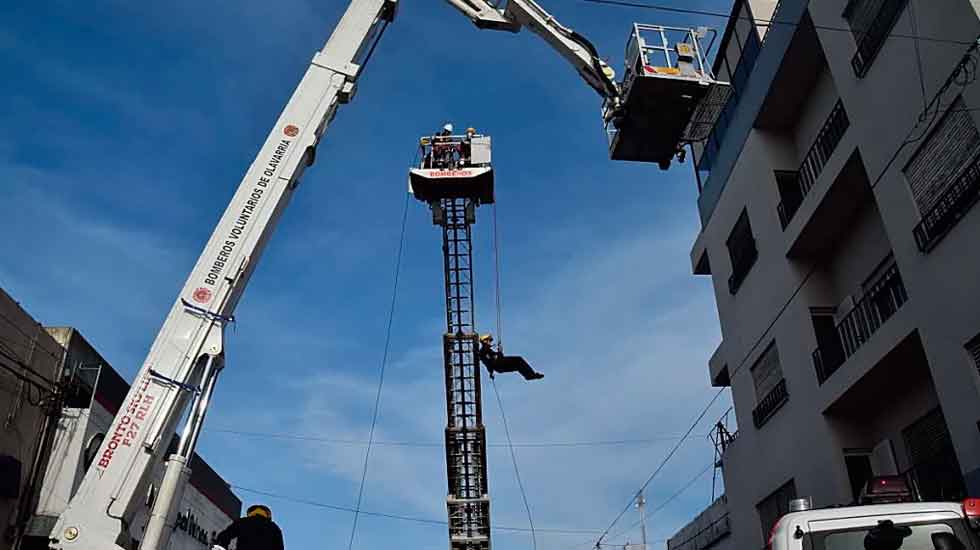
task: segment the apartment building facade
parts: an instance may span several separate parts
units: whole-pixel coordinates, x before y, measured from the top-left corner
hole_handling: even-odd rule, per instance
[[[948,499],[980,494],[980,257],[972,245],[980,231],[980,83],[975,83],[980,57],[975,46],[980,30],[980,0],[736,0],[715,66],[718,77],[731,81],[733,90],[709,139],[694,149],[702,228],[690,252],[694,273],[712,276],[723,340],[708,363],[712,384],[730,387],[739,429],[722,456],[731,535],[736,548],[762,548],[768,531],[793,497],[810,496],[816,505],[849,504],[871,474],[909,473],[927,499]]]
[[[22,532],[24,521],[30,511],[30,504],[37,477],[43,470],[43,449],[52,419],[48,405],[58,390],[58,383],[63,363],[63,350],[38,322],[9,295],[0,288],[0,522],[0,550],[9,550]]]

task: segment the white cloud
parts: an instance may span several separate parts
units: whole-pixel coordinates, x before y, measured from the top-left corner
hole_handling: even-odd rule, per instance
[[[639,439],[682,432],[711,395],[707,385],[706,362],[718,339],[712,299],[706,287],[691,278],[682,262],[691,233],[684,226],[640,232],[630,238],[582,250],[559,266],[551,277],[521,288],[522,296],[507,309],[507,351],[526,355],[547,378],[531,384],[508,375],[497,378],[515,442]],[[575,448],[517,448],[521,470],[538,525],[577,528],[601,526],[618,509],[674,443],[667,440],[646,446]],[[445,421],[438,320],[433,318],[432,343],[394,352],[388,372],[376,440],[440,441]],[[423,516],[440,518],[444,515],[445,473],[441,448],[375,447],[368,476],[366,508],[412,510]],[[302,418],[307,433],[328,433],[333,438],[366,439],[377,380],[334,372],[297,384],[303,395]],[[525,521],[506,448],[493,447],[488,450],[495,524],[524,526]],[[710,446],[703,440],[704,426],[651,487],[651,504],[671,493],[712,459]],[[354,491],[361,475],[363,448],[312,444],[302,453],[317,457],[307,465],[347,479]],[[491,444],[505,441],[492,388],[484,376],[484,416]],[[696,512],[678,498],[679,513],[669,508],[657,516],[659,525],[680,525]],[[569,537],[542,536],[543,549],[568,543]]]

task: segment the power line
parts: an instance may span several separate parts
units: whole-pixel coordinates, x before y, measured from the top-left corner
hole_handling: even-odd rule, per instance
[[[379,413],[385,372],[389,353],[393,321],[397,298],[400,269],[404,247],[409,201],[409,194],[406,193],[402,217],[398,251],[396,257],[393,287],[391,300],[388,315],[385,340],[369,436],[365,454],[357,501],[348,546],[348,550],[352,548],[356,533],[357,526],[369,464],[369,460]]]
[[[704,10],[674,7],[624,0],[579,0],[582,2],[594,4],[644,9],[674,13],[731,19],[731,14]],[[886,38],[899,38],[923,41],[961,45],[969,45],[973,42],[944,38],[912,35],[892,32],[888,34]],[[752,21],[756,26],[765,27],[771,27],[777,25],[785,25],[795,27],[800,26],[800,23],[770,19],[758,19],[742,16],[735,19]],[[837,32],[845,32],[853,34],[854,30],[850,28],[813,24],[813,29]]]
[[[942,96],[954,83],[964,88],[975,81],[977,72],[977,63],[973,56],[980,45],[980,36],[970,44],[960,61],[923,111],[902,142],[873,182],[868,186],[871,191],[878,185],[906,146],[922,139],[928,132],[942,110]],[[729,376],[733,380],[736,373],[745,365],[756,349],[769,333],[774,325],[791,304],[813,274],[817,271],[819,264],[814,263],[769,324]],[[597,540],[596,547],[600,546],[608,532],[630,508],[634,499],[629,503]],[[696,426],[724,390],[723,387],[709,402],[692,426],[691,431]],[[640,492],[644,489],[672,456],[677,446],[672,451],[641,487]],[[931,118],[923,131],[917,138],[911,138],[916,130],[925,120]],[[610,2],[616,0],[582,0],[588,2]]]
[[[724,391],[723,387],[710,399],[707,405],[703,408],[680,441],[678,441],[658,466],[634,494],[642,493],[652,481],[661,471],[675,454],[680,447],[691,434]],[[604,538],[632,506],[636,496],[633,496],[624,508],[614,519],[598,538],[596,542],[597,546],[601,545]]]
[[[508,444],[516,479],[527,516],[532,540],[532,549],[537,550],[537,543],[534,525],[531,512],[526,493],[521,477],[514,447],[512,443],[507,420],[504,408],[495,380],[491,378],[491,383],[495,394]]]
[[[366,516],[384,518],[430,525],[447,526],[447,521],[441,520],[362,510],[344,506],[329,504],[301,498],[283,495],[236,485],[230,485],[233,489],[285,501],[342,512],[355,513]],[[537,532],[557,534],[579,535],[599,533],[599,529],[573,529],[551,528],[536,528]],[[494,526],[490,529],[497,531],[520,532],[529,532],[530,528],[506,526]]]
[[[693,477],[674,493],[666,499],[659,505],[644,516],[643,519],[648,519],[664,509],[671,503],[678,498],[689,489],[709,471],[714,468],[714,463],[709,463],[706,467]],[[630,532],[642,523],[642,519],[633,524],[627,529],[609,537],[611,539],[616,539]]]
[[[53,387],[57,386],[56,382],[49,379],[41,373],[37,371],[23,361],[7,352],[1,345],[0,348],[0,357],[1,357],[11,362],[24,371],[36,377],[48,386],[43,388],[42,384],[34,380],[29,380],[29,382],[41,389],[51,392]],[[19,377],[24,373],[20,373]]]
[[[498,345],[502,345],[503,341],[502,324],[501,284],[500,267],[499,237],[497,219],[497,205],[496,201],[491,205],[492,215],[493,253],[494,260],[496,315],[496,328]]]
[[[62,358],[61,354],[50,351],[40,345],[37,341],[37,336],[45,330],[40,323],[33,322],[38,331],[35,335],[30,335],[21,328],[20,325],[4,313],[0,312],[0,319],[4,320],[15,330],[30,341],[36,344],[31,348],[35,351],[39,351],[51,357],[56,361],[60,362]],[[21,347],[26,347],[23,343],[15,343]],[[8,342],[13,343],[13,341],[6,338],[2,338]],[[20,306],[14,302],[19,308]]]
[[[684,437],[679,435],[664,435],[641,439],[578,441],[565,441],[530,443],[512,443],[513,448],[561,448],[645,445],[669,441],[676,441]],[[205,428],[207,432],[253,437],[277,439],[286,439],[344,445],[368,445],[368,440],[360,440],[324,437],[311,435],[245,431],[228,429]],[[444,442],[408,441],[396,441],[374,440],[372,446],[381,446],[433,448],[444,448]],[[488,443],[487,448],[505,448],[511,446],[506,443]],[[695,434],[700,435],[707,436],[707,434]]]
[[[971,57],[980,44],[980,35],[977,40],[973,42],[945,82],[939,89],[918,117],[916,122],[909,131],[873,182],[869,186],[869,191],[873,191],[882,180],[905,147],[922,139],[929,131],[941,111],[942,96],[955,82],[964,88],[973,83],[976,76],[975,70],[968,67],[977,62]],[[729,379],[733,379],[736,373],[743,367],[766,336],[790,305],[818,268],[819,264],[814,262],[789,297],[766,328],[736,367],[729,375]],[[929,119],[919,137],[912,138],[917,128]],[[958,83],[957,79],[964,73],[968,73],[968,80]]]

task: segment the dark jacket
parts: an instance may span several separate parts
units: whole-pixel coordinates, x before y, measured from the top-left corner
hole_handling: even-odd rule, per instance
[[[216,537],[215,544],[227,548],[232,540],[237,540],[236,550],[284,550],[283,540],[281,530],[272,520],[257,516],[251,517],[244,517],[236,520]]]

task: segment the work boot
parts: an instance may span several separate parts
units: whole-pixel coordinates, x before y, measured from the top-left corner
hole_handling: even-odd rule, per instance
[[[544,378],[544,375],[540,373],[536,372],[534,372],[528,376],[527,380],[538,380]]]

